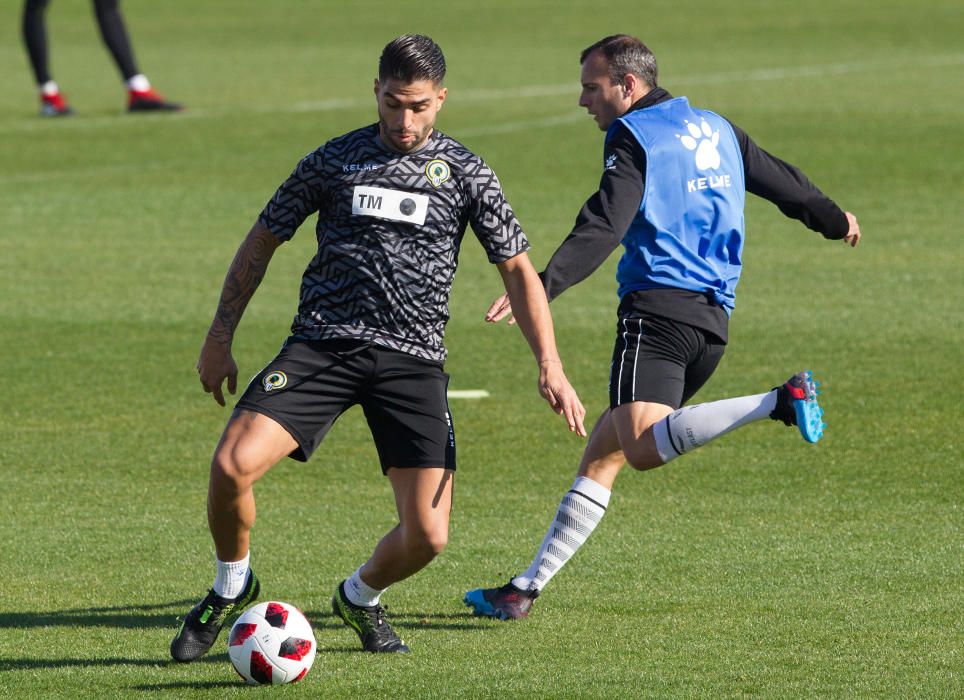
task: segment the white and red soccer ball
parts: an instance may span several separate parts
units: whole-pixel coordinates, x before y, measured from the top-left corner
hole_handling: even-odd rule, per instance
[[[301,680],[311,667],[316,653],[316,642],[310,623],[296,607],[284,602],[265,602],[254,606],[243,613],[232,626],[228,642],[228,653],[234,668],[247,683],[254,685],[284,684]]]

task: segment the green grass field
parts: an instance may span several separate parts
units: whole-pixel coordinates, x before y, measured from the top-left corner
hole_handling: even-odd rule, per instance
[[[124,96],[85,1],[54,0],[49,12],[54,74],[79,114],[69,120],[41,121],[19,36],[19,2],[0,4],[0,66],[0,352],[4,374],[0,420],[0,697],[241,697],[251,692],[323,698],[964,697],[962,417],[962,221],[964,217],[964,15],[958,2],[752,1],[730,6],[699,0],[646,3],[387,3],[128,0],[124,4],[138,59],[159,90],[189,105],[182,115],[134,117],[122,113]],[[582,445],[537,398],[535,367],[518,329],[483,325],[482,315],[501,284],[471,234],[466,236],[447,335],[453,389],[488,389],[485,401],[452,401],[459,442],[458,480],[449,547],[430,567],[386,594],[392,619],[414,652],[407,658],[376,658],[357,651],[356,637],[331,616],[328,603],[335,584],[362,562],[396,515],[360,410],[348,412],[309,464],[282,463],[259,484],[253,560],[269,598],[291,601],[309,613],[320,646],[313,670],[301,684],[269,691],[249,690],[235,677],[222,642],[198,664],[175,665],[167,654],[177,620],[212,582],[214,562],[205,516],[208,459],[228,414],[201,391],[193,368],[228,264],[260,208],[301,156],[325,140],[375,120],[371,86],[381,46],[401,32],[430,33],[447,52],[450,95],[438,124],[493,165],[533,243],[532,256],[540,270],[598,180],[602,136],[577,106],[579,50],[616,30],[640,35],[658,55],[662,85],[734,120],[765,148],[801,166],[830,196],[859,216],[866,240],[856,251],[823,240],[758,199],[748,204],[745,267],[728,355],[697,401],[764,391],[804,366],[824,380],[829,430],[818,447],[769,422],[747,428],[661,470],[621,475],[606,520],[521,624],[475,619],[460,604],[465,589],[500,584],[527,565],[575,471]],[[593,417],[604,408],[615,309],[614,260],[553,304],[558,340],[570,376]],[[246,378],[272,357],[287,331],[314,238],[308,226],[278,253],[240,328],[234,353]]]

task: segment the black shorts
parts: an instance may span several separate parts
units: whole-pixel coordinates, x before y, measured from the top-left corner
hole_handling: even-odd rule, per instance
[[[617,333],[610,374],[610,408],[637,401],[664,404],[676,409],[686,403],[710,377],[723,356],[725,344],[713,334],[696,327],[660,316],[635,312],[620,316],[617,325]]]
[[[443,467],[455,470],[455,437],[446,397],[448,378],[441,364],[361,341],[349,340],[310,341],[288,338],[276,358],[255,376],[237,403],[235,410],[249,410],[266,415],[282,425],[300,445],[288,456],[299,461],[306,461],[321,442],[337,418],[353,405],[361,405],[373,436],[383,473],[391,467]]]

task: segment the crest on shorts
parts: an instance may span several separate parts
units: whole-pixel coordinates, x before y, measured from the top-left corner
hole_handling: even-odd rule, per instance
[[[273,371],[263,377],[262,382],[263,387],[266,392],[269,392],[282,389],[287,385],[288,381],[287,375],[282,371]]]
[[[449,165],[444,160],[435,159],[428,163],[425,170],[426,175],[435,188],[439,187],[450,178],[451,172]]]

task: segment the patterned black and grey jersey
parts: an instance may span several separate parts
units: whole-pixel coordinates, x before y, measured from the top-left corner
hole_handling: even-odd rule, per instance
[[[379,141],[377,123],[333,139],[304,158],[265,207],[258,220],[281,240],[288,240],[310,214],[319,212],[316,230],[318,249],[303,275],[298,313],[292,325],[292,335],[303,339],[358,338],[434,361],[445,361],[444,328],[449,317],[448,302],[465,226],[469,223],[491,262],[501,262],[527,250],[529,245],[493,171],[475,154],[437,129],[419,151],[403,155],[388,149]]]

